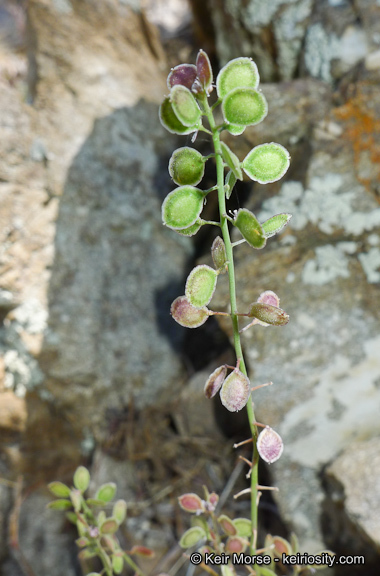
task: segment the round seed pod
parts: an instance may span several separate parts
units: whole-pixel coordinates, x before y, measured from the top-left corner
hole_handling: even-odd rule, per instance
[[[224,142],[221,142],[221,146],[222,154],[223,159],[227,165],[231,170],[237,179],[242,180],[243,178],[242,170],[240,164],[240,162],[238,158]]]
[[[248,210],[244,208],[238,210],[234,223],[239,230],[246,241],[253,247],[257,249],[260,249],[264,247],[266,243],[266,238],[263,233],[262,228],[260,224],[257,220],[253,213]]]
[[[193,95],[189,89],[182,85],[178,84],[171,89],[170,96],[170,100],[175,114],[180,122],[184,125],[190,127],[199,123],[201,116],[201,112]]]
[[[202,180],[205,168],[205,163],[202,154],[193,148],[187,147],[183,147],[174,151],[169,162],[169,173],[174,182],[180,186],[183,185],[196,185]]]
[[[180,296],[174,300],[171,306],[170,312],[175,321],[181,325],[188,328],[196,328],[200,326],[206,322],[209,316],[209,311],[205,308],[196,308],[190,304],[185,296]]]
[[[226,250],[224,242],[220,236],[217,236],[214,240],[211,249],[211,253],[214,264],[217,270],[222,273],[226,271],[227,258],[226,254]]]
[[[287,313],[279,307],[259,302],[252,303],[248,316],[256,318],[260,321],[265,325],[281,326],[286,325],[289,321],[289,317]]]
[[[283,214],[278,214],[270,218],[263,223],[261,225],[266,238],[269,238],[280,232],[288,223],[292,216],[291,214],[281,213]]]
[[[205,90],[209,93],[211,92],[212,88],[213,74],[211,66],[210,61],[207,54],[202,50],[200,50],[197,56],[196,62],[197,76],[200,83]]]
[[[202,225],[201,222],[202,222],[201,218],[194,223],[194,224],[189,227],[184,229],[176,230],[177,233],[181,235],[190,237],[194,235],[198,232]]]
[[[190,90],[197,76],[197,70],[196,66],[189,64],[180,64],[172,69],[168,76],[167,81],[167,85],[169,90],[176,85],[180,85],[184,86]]]
[[[171,133],[176,134],[182,135],[189,134],[198,130],[199,126],[198,122],[195,126],[186,126],[179,120],[174,112],[171,102],[169,97],[166,97],[160,106],[159,111],[159,116],[161,124]]]
[[[245,130],[246,126],[244,125],[238,125],[229,123],[226,127],[227,131],[231,134],[237,136],[242,134]]]
[[[290,162],[290,156],[288,151],[282,145],[275,143],[269,143],[257,146],[250,151],[243,161],[242,166],[245,173],[253,180],[263,184],[274,182],[280,179],[287,172]]]
[[[245,126],[258,124],[265,118],[268,112],[268,107],[267,102],[262,93],[250,88],[236,88],[227,94],[222,103],[222,111],[224,119],[228,122],[232,124]]]
[[[204,391],[206,398],[210,399],[214,397],[220,389],[225,379],[227,373],[227,369],[225,365],[224,365],[217,368],[209,377],[205,385]]]
[[[204,195],[202,191],[197,188],[190,186],[182,186],[170,192],[162,204],[162,220],[165,225],[174,230],[181,230],[186,229],[195,224],[203,208],[203,203]]]
[[[229,411],[233,412],[240,411],[247,403],[249,399],[251,391],[250,388],[250,380],[242,372],[234,370],[224,381],[220,394],[221,402]]]
[[[266,462],[270,464],[274,462],[279,459],[283,451],[283,443],[282,439],[278,433],[268,426],[266,426],[259,435],[257,442],[257,446],[258,452],[262,459]]]
[[[191,305],[197,308],[201,308],[207,305],[211,300],[215,290],[217,279],[217,274],[214,269],[206,265],[199,265],[194,268],[189,275],[186,282],[185,293],[186,296]]]
[[[236,88],[246,87],[256,89],[258,86],[260,79],[257,67],[254,61],[249,58],[243,57],[231,60],[220,70],[216,81],[217,91],[219,98],[223,98],[231,91]]]

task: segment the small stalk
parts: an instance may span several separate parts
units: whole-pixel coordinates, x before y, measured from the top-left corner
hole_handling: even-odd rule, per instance
[[[237,360],[240,364],[240,371],[247,376],[247,372],[243,355],[239,330],[239,319],[237,310],[236,289],[235,275],[233,255],[233,247],[230,236],[228,225],[228,220],[232,220],[226,215],[226,207],[224,183],[224,167],[223,163],[219,127],[215,123],[212,111],[205,96],[202,102],[206,116],[208,120],[211,131],[215,154],[217,177],[218,198],[220,218],[220,225],[225,246],[228,265],[229,291],[230,295],[231,317],[233,329],[233,338],[235,351]],[[257,498],[258,472],[258,461],[257,442],[258,432],[255,422],[255,418],[252,399],[250,399],[246,406],[251,433],[253,441],[253,448],[251,478],[251,511],[252,533],[250,544],[250,554],[255,554],[256,547],[257,519],[258,515]]]

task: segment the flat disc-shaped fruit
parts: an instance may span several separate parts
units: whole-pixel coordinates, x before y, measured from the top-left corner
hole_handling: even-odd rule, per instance
[[[181,325],[188,328],[196,328],[200,326],[206,322],[209,316],[209,311],[205,308],[196,308],[190,304],[185,296],[181,296],[176,298],[173,302],[171,306],[170,312],[175,321]]]
[[[202,154],[193,148],[187,147],[183,147],[174,151],[169,162],[169,173],[174,182],[179,185],[197,185],[202,179],[204,174],[205,164]]]
[[[226,121],[232,124],[246,126],[251,125],[255,125],[262,121],[266,116],[268,111],[268,106],[265,98],[262,93],[250,88],[236,88],[227,94],[222,103],[222,109],[223,115]]]
[[[229,411],[234,412],[241,410],[247,403],[249,399],[251,391],[250,390],[250,380],[242,372],[234,370],[224,381],[220,394],[221,402]]]
[[[175,114],[180,122],[184,125],[189,127],[198,124],[201,116],[201,112],[195,99],[189,89],[182,85],[178,84],[171,89],[170,96],[170,100]]]
[[[289,166],[290,160],[289,152],[282,146],[276,143],[269,143],[257,146],[250,151],[244,160],[242,164],[244,172],[253,180],[263,184],[273,182],[279,180],[286,172]]]
[[[261,226],[252,212],[244,208],[238,210],[234,223],[239,230],[246,241],[253,247],[257,249],[260,249],[264,247],[266,243],[266,238],[264,234]]]
[[[258,70],[256,64],[250,58],[243,57],[230,60],[220,71],[217,77],[216,85],[219,98],[223,98],[232,90],[236,88],[247,87],[256,89],[260,81]]]
[[[198,130],[199,128],[199,122],[194,126],[189,127],[184,125],[178,118],[174,112],[171,102],[169,97],[166,97],[160,106],[159,111],[159,116],[161,124],[170,132],[176,134],[182,135],[189,134]]]
[[[210,301],[214,293],[217,280],[217,274],[215,270],[209,266],[205,265],[199,265],[194,268],[189,275],[186,282],[185,294],[189,302],[194,306],[200,308],[207,305]]]
[[[190,186],[183,186],[175,189],[165,199],[162,206],[162,215],[163,223],[170,228],[176,230],[185,229],[195,224],[202,210],[204,194],[200,189]]]

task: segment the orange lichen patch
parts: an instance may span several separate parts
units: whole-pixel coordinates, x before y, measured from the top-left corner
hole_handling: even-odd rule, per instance
[[[354,156],[354,163],[357,173],[358,181],[362,183],[367,189],[373,190],[374,181],[378,182],[380,177],[380,120],[371,109],[371,93],[367,94],[359,89],[358,93],[345,104],[334,111],[335,117],[344,122],[342,138],[348,140],[352,145]]]

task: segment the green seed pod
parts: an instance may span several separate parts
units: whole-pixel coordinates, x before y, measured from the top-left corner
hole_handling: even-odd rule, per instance
[[[126,500],[119,499],[121,500],[116,501],[113,507],[113,509],[112,516],[115,518],[119,525],[123,523],[125,521],[127,512],[127,505],[125,501]]]
[[[76,471],[75,471],[73,480],[75,488],[76,488],[82,492],[82,493],[86,491],[89,485],[90,481],[90,474],[88,470],[83,466],[79,466]]]
[[[190,127],[199,124],[201,116],[201,112],[195,99],[189,89],[184,86],[178,84],[171,89],[170,96],[170,100],[174,112],[180,122],[184,125]]]
[[[67,510],[73,507],[73,505],[71,501],[64,499],[57,499],[47,504],[47,508],[51,509],[60,510]]]
[[[112,568],[113,572],[117,575],[121,574],[123,570],[123,562],[124,564],[123,558],[122,556],[114,555],[112,555]]]
[[[198,526],[194,526],[186,531],[182,536],[179,542],[180,548],[186,549],[190,548],[196,545],[201,540],[206,538],[206,533],[202,527]]]
[[[117,487],[115,483],[111,482],[101,485],[96,494],[96,499],[100,500],[106,503],[110,502],[115,496],[117,489]]]
[[[210,61],[207,54],[201,49],[198,54],[196,62],[197,76],[200,83],[203,88],[209,93],[212,91],[213,72],[211,66]]]
[[[287,225],[290,220],[292,216],[291,214],[277,214],[267,220],[261,224],[264,234],[266,238],[270,238],[278,233]]]
[[[218,97],[223,98],[231,91],[236,88],[248,87],[247,88],[257,89],[260,80],[257,67],[254,61],[249,58],[242,57],[231,60],[223,67],[218,74],[216,82]]]
[[[199,189],[191,186],[182,186],[177,188],[168,195],[164,201],[162,207],[162,220],[165,225],[174,230],[181,230],[186,229],[195,224],[203,208],[204,193]]]
[[[189,133],[196,132],[199,128],[199,124],[197,123],[193,126],[189,127],[184,125],[177,117],[174,111],[169,97],[166,97],[162,103],[159,109],[159,118],[161,123],[170,133],[182,135],[191,134]]]
[[[227,373],[227,369],[225,365],[224,365],[217,368],[209,377],[205,385],[204,391],[206,398],[211,399],[217,394],[221,387],[225,379]]]
[[[183,185],[197,185],[202,179],[204,174],[205,164],[203,156],[198,151],[193,148],[187,147],[183,147],[174,151],[169,162],[169,173],[174,182],[180,186]]]
[[[249,399],[251,391],[250,388],[250,381],[243,373],[238,370],[234,370],[226,379],[223,384],[220,394],[221,402],[229,411],[233,412],[240,411],[247,403]]]
[[[48,488],[51,493],[55,496],[61,498],[66,498],[70,497],[70,488],[61,482],[56,481],[49,484],[48,483]]]
[[[266,243],[266,239],[261,226],[252,212],[244,208],[238,210],[234,223],[239,230],[246,241],[253,247],[257,249],[260,249],[264,247]]]
[[[268,426],[266,426],[259,435],[257,442],[257,446],[258,452],[262,459],[266,462],[270,464],[274,462],[279,459],[283,451],[283,442],[279,434],[274,431],[273,429]]]
[[[110,517],[112,518],[106,518],[103,523],[99,527],[101,534],[112,534],[116,532],[118,530],[119,526],[118,522],[114,518]]]
[[[226,127],[227,131],[231,134],[235,136],[241,135],[245,130],[246,126],[245,125],[241,125],[233,124],[229,123]]]
[[[198,232],[202,225],[202,221],[203,220],[199,219],[193,225],[189,227],[184,229],[176,230],[177,233],[184,236],[190,237],[194,235]]]
[[[244,538],[250,538],[252,534],[252,524],[250,520],[246,518],[236,518],[232,521],[237,531],[237,535]]]
[[[180,296],[173,301],[170,312],[174,320],[181,325],[188,328],[196,328],[204,324],[207,320],[209,316],[209,312],[207,308],[196,308],[190,304],[185,296]]]
[[[217,236],[214,240],[211,249],[211,253],[214,264],[217,270],[222,273],[226,272],[227,258],[225,246],[224,242],[220,236]]]
[[[186,297],[192,306],[199,308],[206,306],[210,301],[214,293],[217,281],[217,274],[215,270],[209,266],[205,265],[199,265],[194,268],[189,275],[186,282],[185,293]]]
[[[227,199],[229,199],[231,195],[233,189],[236,183],[237,179],[232,170],[227,173],[225,180],[226,192],[225,190],[226,198]]]
[[[227,165],[233,173],[237,179],[242,180],[243,176],[241,168],[239,159],[230,149],[224,142],[221,142],[222,155],[223,159]]]
[[[252,304],[249,312],[247,316],[256,318],[267,325],[280,326],[286,325],[289,321],[289,317],[287,313],[279,307],[268,304],[261,302],[257,302]]]
[[[290,163],[290,156],[288,151],[282,145],[275,143],[269,143],[257,146],[251,150],[243,161],[242,166],[245,173],[253,180],[263,184],[270,183],[279,180],[286,172]]]
[[[189,64],[181,64],[172,69],[167,79],[167,85],[169,90],[176,85],[180,85],[184,86],[190,90],[197,76],[197,70],[196,66]]]
[[[231,124],[241,125],[245,126],[258,124],[265,118],[268,112],[268,106],[265,98],[262,93],[250,88],[236,88],[227,94],[222,103],[222,110],[224,119]]]

